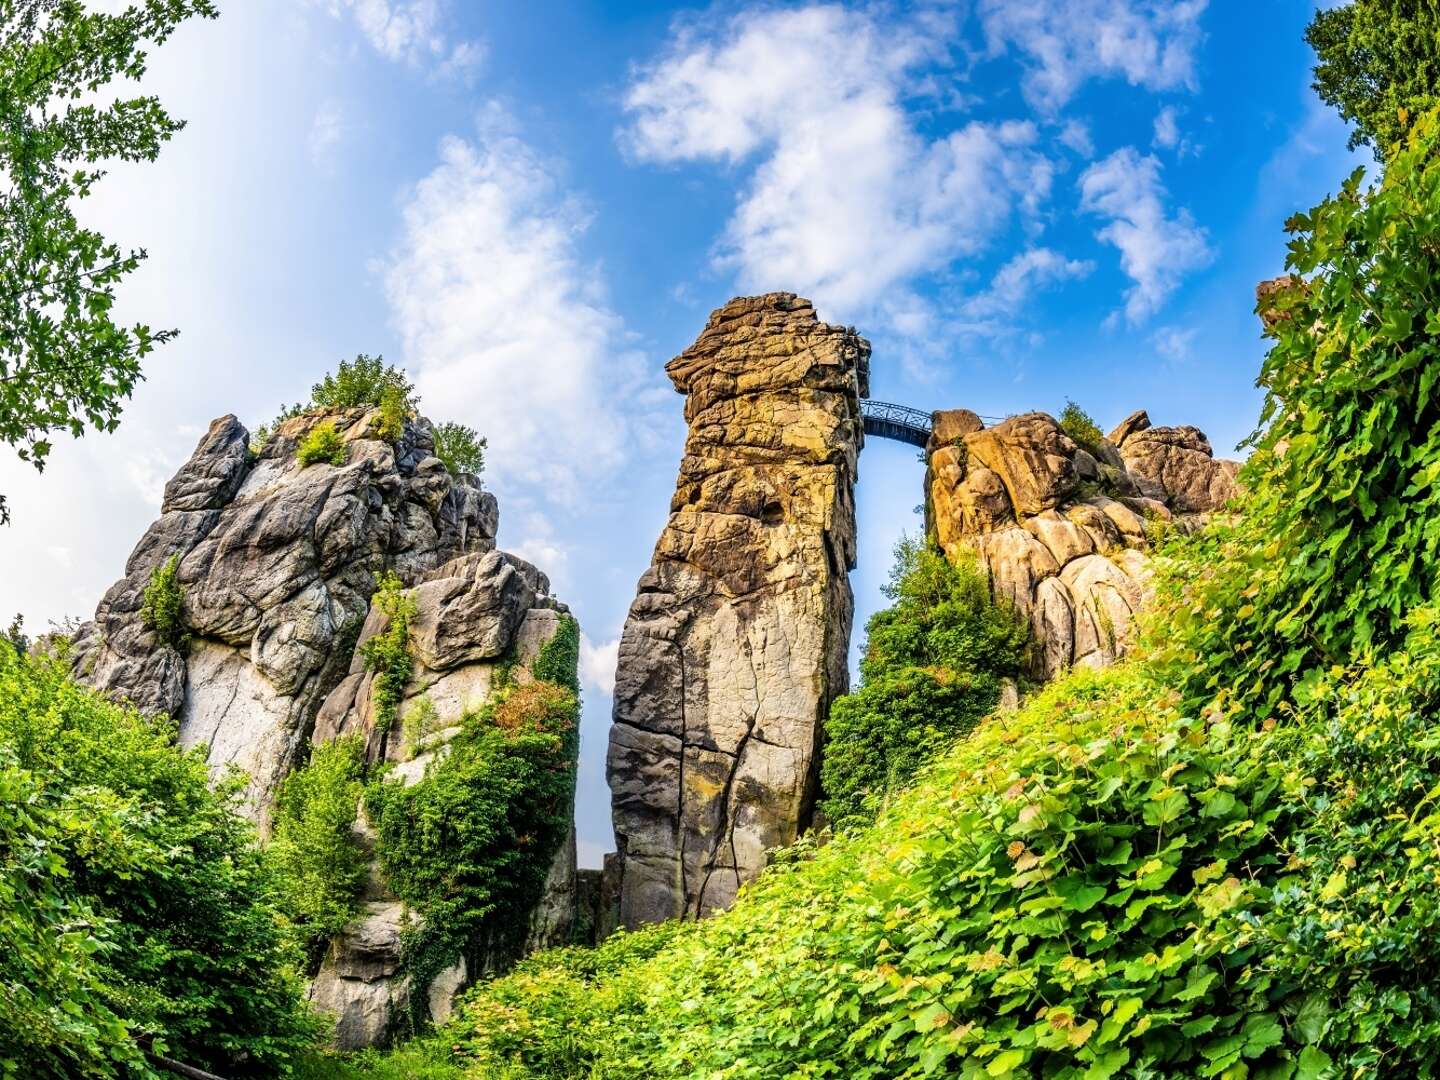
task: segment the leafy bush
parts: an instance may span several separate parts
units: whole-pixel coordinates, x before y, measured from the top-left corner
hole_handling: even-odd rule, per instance
[[[1349,146],[1371,145],[1378,159],[1386,160],[1404,140],[1411,122],[1433,108],[1440,99],[1440,13],[1431,5],[1382,0],[1354,0],[1316,12],[1305,37],[1317,54],[1314,88],[1322,99],[1337,108],[1343,118],[1355,124]]]
[[[1090,415],[1072,400],[1067,399],[1066,404],[1059,417],[1059,425],[1064,433],[1083,448],[1094,454],[1104,441],[1104,434]]]
[[[343,439],[338,432],[333,421],[323,420],[311,427],[297,447],[297,459],[302,468],[318,462],[324,462],[338,467],[346,464],[346,447]]]
[[[387,387],[382,391],[379,405],[380,417],[377,427],[377,434],[387,441],[396,442],[403,436],[405,420],[409,414],[409,410],[404,392],[397,387]]]
[[[278,929],[274,879],[254,844],[253,829],[230,807],[238,782],[212,792],[203,752],[178,752],[170,729],[72,684],[56,661],[0,651],[0,973],[0,1074],[21,1077],[150,1077],[142,1047],[235,1077],[272,1074],[317,1035]]]
[[[313,747],[309,763],[289,774],[279,790],[273,817],[273,832],[269,852],[280,872],[282,906],[295,927],[297,939],[310,948],[339,932],[359,909],[359,899],[366,869],[366,856],[352,834],[363,792],[364,745],[361,737],[352,735]]]
[[[500,690],[482,712],[465,718],[462,731],[428,767],[422,780],[408,788],[388,780],[383,773],[365,786],[365,810],[379,837],[378,852],[387,885],[424,916],[424,923],[406,941],[406,964],[414,985],[424,986],[488,929],[491,945],[504,954],[524,940],[526,915],[538,899],[554,854],[570,830],[578,738],[576,698],[571,691],[543,682]],[[414,995],[415,1021],[423,1020],[426,1004],[422,995]]]
[[[361,354],[352,362],[342,361],[335,373],[326,375],[324,379],[312,387],[311,406],[317,408],[331,409],[364,406],[384,406],[388,400],[397,403],[403,412],[413,411],[419,404],[412,385],[408,380],[403,370],[384,364],[383,358]]]
[[[422,740],[437,729],[439,722],[437,709],[432,699],[427,696],[420,696],[407,711],[402,723],[403,744],[409,757],[413,758]]]
[[[1440,443],[1419,437],[1440,425],[1436,336],[1440,329],[1429,287],[1440,271],[1440,161],[1436,158],[1437,120],[1431,115],[1417,121],[1413,145],[1392,158],[1380,183],[1365,190],[1358,169],[1337,195],[1289,221],[1291,285],[1264,301],[1273,343],[1258,379],[1268,395],[1242,480],[1251,493],[1241,519],[1195,540],[1198,574],[1169,601],[1164,635],[1197,700],[1222,689],[1269,712],[1279,708],[1303,673],[1346,662],[1361,648],[1393,648],[1406,634],[1405,612],[1434,600],[1440,564]]]
[[[381,579],[372,601],[388,619],[385,629],[368,640],[360,647],[366,669],[374,674],[372,685],[372,698],[375,708],[377,731],[388,731],[394,726],[404,691],[413,674],[413,660],[409,653],[408,636],[409,621],[415,611],[415,603],[396,574],[388,571]]]
[[[867,625],[867,644],[861,664],[861,689],[832,703],[821,777],[823,813],[836,828],[848,828],[872,819],[875,803],[908,783],[921,765],[993,709],[1000,696],[1002,678],[1017,675],[1029,631],[1009,606],[992,601],[987,577],[974,566],[956,566],[935,549],[907,539],[897,545],[895,566],[885,592],[896,603],[873,616]]]
[[[479,435],[473,428],[454,422],[444,422],[435,428],[435,455],[441,460],[452,475],[467,473],[478,476],[484,469],[484,453],[488,441]]]
[[[140,616],[142,624],[155,634],[160,643],[183,653],[188,647],[190,637],[185,623],[183,607],[185,596],[183,587],[178,580],[179,555],[172,555],[169,559],[155,567],[143,592]]]

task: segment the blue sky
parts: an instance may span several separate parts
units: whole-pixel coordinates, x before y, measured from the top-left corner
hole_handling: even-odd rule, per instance
[[[155,56],[147,84],[191,123],[154,167],[114,170],[85,212],[120,241],[148,247],[151,258],[121,296],[124,314],[183,333],[154,357],[118,434],[59,442],[44,476],[0,457],[0,489],[10,496],[15,524],[0,533],[0,612],[22,611],[33,628],[66,614],[88,614],[157,510],[162,487],[211,418],[231,411],[258,425],[346,356],[379,351],[416,377],[427,415],[475,425],[492,441],[487,482],[502,500],[501,545],[539,563],[583,622],[586,693],[579,809],[582,862],[593,865],[611,842],[603,762],[615,641],[667,509],[683,438],[680,405],[661,368],[696,336],[710,310],[736,294],[787,288],[812,297],[824,318],[855,325],[874,341],[873,396],[928,409],[965,406],[989,416],[1079,402],[1106,427],[1140,406],[1158,423],[1197,423],[1225,453],[1250,430],[1259,409],[1253,284],[1282,270],[1285,217],[1329,193],[1354,164],[1342,126],[1309,90],[1308,4],[1141,0],[999,0],[925,5],[579,3],[482,4],[456,0],[221,0],[221,20],[187,27]],[[908,447],[874,441],[862,456],[857,628],[877,605],[895,539],[917,526],[923,468]]]

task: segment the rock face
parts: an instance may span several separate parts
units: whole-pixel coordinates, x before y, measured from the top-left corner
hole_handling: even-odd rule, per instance
[[[204,745],[216,776],[236,765],[248,774],[247,807],[264,830],[280,782],[305,755],[309,744],[358,731],[370,762],[394,761],[393,782],[416,784],[429,763],[444,756],[464,714],[485,704],[502,665],[518,683],[530,680],[529,665],[558,630],[565,612],[537,567],[495,548],[499,507],[472,475],[451,475],[434,453],[434,429],[424,420],[407,421],[398,441],[381,437],[379,410],[358,409],[300,415],[281,424],[258,454],[249,453],[250,434],[232,415],[214,421],[192,456],[166,487],[161,517],[149,528],[76,641],[72,661],[79,680],[178,722],[182,746]],[[311,988],[312,1001],[336,1018],[335,1042],[345,1049],[381,1044],[413,993],[424,993],[432,1015],[443,1017],[466,980],[495,961],[482,946],[425,987],[411,988],[401,968],[401,933],[416,918],[388,889],[373,862],[359,917],[332,942]],[[371,601],[380,574],[395,572],[416,604],[407,635],[415,672],[398,711],[402,717],[422,695],[434,706],[433,720],[414,748],[375,720],[371,674],[365,671],[359,646],[389,625]],[[545,891],[529,923],[530,946],[566,941],[574,912],[575,858],[573,842],[557,851]],[[144,592],[154,570],[174,557],[183,598],[183,622],[191,637],[184,653],[159,641],[140,616]],[[345,464],[299,465],[294,451],[307,431],[323,418],[333,422],[345,444]],[[376,840],[361,811],[355,838],[369,851]]]
[[[1149,572],[1148,549],[1157,529],[1194,529],[1235,495],[1238,463],[1215,459],[1208,439],[1195,427],[1152,427],[1143,410],[1130,415],[1100,444],[1082,448],[1064,433],[1055,419],[1043,413],[1022,414],[985,429],[973,413],[956,410],[935,415],[935,433],[927,450],[927,529],[952,559],[977,557],[990,574],[995,595],[1007,597],[1032,625],[1031,676],[1048,680],[1075,664],[1102,666],[1123,655],[1132,640],[1134,615],[1145,602]]]
[[[666,366],[675,388],[686,396],[687,442],[669,518],[633,603],[621,638],[607,767],[620,865],[620,922],[628,926],[675,917],[692,918],[730,904],[740,884],[760,872],[768,849],[790,843],[808,823],[815,793],[822,726],[831,699],[846,690],[848,636],[853,606],[847,575],[855,560],[853,487],[863,434],[858,401],[867,394],[869,344],[849,330],[820,323],[808,301],[782,293],[735,300],[713,313],[698,341]]]
[[[126,564],[124,577],[107,592],[75,643],[75,673],[90,685],[177,720],[182,746],[207,745],[214,772],[236,765],[249,776],[247,803],[263,826],[277,784],[297,760],[321,702],[351,665],[353,644],[366,618],[378,574],[392,569],[409,581],[459,555],[492,550],[499,516],[495,499],[470,476],[451,477],[434,453],[433,431],[426,421],[408,423],[396,444],[378,437],[379,410],[352,409],[331,416],[346,445],[345,465],[315,464],[303,469],[295,459],[296,444],[318,417],[310,413],[284,422],[254,459],[248,452],[249,434],[233,415],[214,421],[193,455],[167,486],[161,516],[142,537]],[[159,642],[139,618],[143,594],[153,571],[174,556],[184,594],[184,622],[193,638],[186,656]]]
[[[396,712],[404,718],[424,699],[433,707],[428,728],[409,746],[398,729],[378,724],[372,696],[373,675],[366,671],[358,647],[390,625],[383,612],[372,608],[361,632],[350,671],[320,707],[313,738],[319,744],[350,733],[363,737],[367,760],[395,762],[387,781],[411,786],[422,780],[429,765],[445,757],[464,717],[485,704],[503,668],[518,685],[532,681],[530,666],[558,630],[566,608],[551,596],[548,579],[536,567],[508,553],[493,550],[460,556],[427,573],[408,592],[416,607],[407,627],[414,672]],[[412,987],[402,968],[401,931],[406,923],[420,920],[386,887],[378,863],[371,862],[362,915],[332,942],[309,993],[317,1007],[336,1016],[335,1044],[346,1051],[385,1043],[397,1019],[410,1007],[412,994],[422,994],[431,1017],[440,1022],[449,1016],[455,996],[476,976],[507,960],[481,943],[424,987]],[[576,857],[573,834],[555,855],[544,890],[532,914],[525,942],[526,951],[567,942],[575,910]],[[355,828],[363,845],[373,851],[374,837],[361,807]]]

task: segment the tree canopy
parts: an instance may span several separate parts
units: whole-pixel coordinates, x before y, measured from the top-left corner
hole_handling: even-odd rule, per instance
[[[114,312],[116,286],[146,258],[145,249],[125,247],[77,221],[75,208],[105,175],[104,162],[155,161],[163,144],[183,127],[152,95],[99,102],[95,98],[116,79],[138,80],[146,71],[147,46],[162,44],[185,19],[217,15],[211,0],[143,0],[114,15],[91,12],[81,0],[8,0],[0,6],[0,167],[5,181],[0,193],[0,441],[16,448],[20,457],[43,469],[56,430],[80,436],[87,427],[112,431],[140,375],[142,358],[177,332],[118,324]],[[0,524],[8,520],[8,507],[0,494]]]
[[[1416,118],[1436,104],[1440,77],[1440,9],[1433,0],[1359,0],[1316,13],[1305,36],[1317,54],[1314,88],[1324,101],[1336,107],[1344,118],[1354,124],[1349,146],[1370,145],[1379,159],[1385,161]]]

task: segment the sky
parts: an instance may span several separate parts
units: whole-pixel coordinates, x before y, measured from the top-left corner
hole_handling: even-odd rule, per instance
[[[485,481],[501,500],[500,546],[539,564],[581,621],[584,708],[577,820],[582,865],[596,866],[612,842],[603,766],[618,634],[668,509],[683,442],[682,402],[662,372],[730,296],[785,289],[811,298],[826,321],[854,325],[873,342],[872,397],[925,409],[965,407],[991,417],[1079,402],[1106,429],[1138,407],[1159,424],[1195,423],[1225,455],[1254,428],[1261,397],[1253,383],[1264,349],[1253,312],[1254,283],[1284,271],[1286,217],[1321,200],[1363,159],[1347,151],[1344,125],[1313,95],[1304,28],[1313,8],[1284,0],[982,0],[917,4],[689,4],[566,0],[220,0],[221,19],[187,25],[154,55],[143,85],[189,123],[153,166],[116,166],[82,207],[82,218],[150,257],[120,292],[121,318],[182,331],[153,355],[116,434],[58,439],[43,475],[0,447],[0,491],[9,496],[14,522],[0,531],[0,613],[21,612],[32,631],[65,616],[89,616],[159,507],[164,482],[186,459],[211,419],[232,412],[254,427],[297,399],[342,358],[377,352],[415,378],[426,416],[471,424],[490,439]],[[923,467],[912,448],[872,439],[860,459],[856,646],[901,534],[919,530]]]

